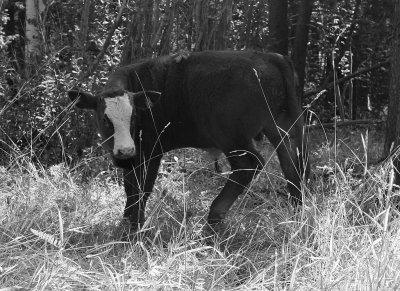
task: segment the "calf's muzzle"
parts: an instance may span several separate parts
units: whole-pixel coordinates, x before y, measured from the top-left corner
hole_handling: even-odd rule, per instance
[[[113,154],[115,158],[122,159],[128,159],[133,158],[136,152],[134,147],[124,147],[113,151]]]

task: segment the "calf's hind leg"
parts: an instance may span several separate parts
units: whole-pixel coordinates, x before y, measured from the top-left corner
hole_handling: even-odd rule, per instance
[[[277,126],[273,126],[263,131],[264,133],[276,149],[282,170],[286,180],[288,181],[288,186],[290,194],[290,200],[294,206],[301,205],[302,203],[301,180],[304,174],[308,175],[308,165],[306,171],[305,168],[303,157],[306,153],[303,152],[303,133],[302,120],[300,119],[296,120],[290,117],[289,114],[282,114],[277,121]]]
[[[264,164],[264,160],[260,154],[255,150],[252,144],[244,150],[236,150],[224,152],[231,166],[232,173],[229,177],[224,187],[220,193],[211,204],[208,220],[209,225],[213,227],[222,222],[230,208],[237,198],[243,191],[244,188],[250,183],[253,178],[262,168]]]

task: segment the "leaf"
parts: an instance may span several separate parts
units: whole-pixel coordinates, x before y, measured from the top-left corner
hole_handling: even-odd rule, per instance
[[[57,238],[53,235],[45,233],[41,231],[37,230],[31,228],[31,232],[38,237],[50,244],[60,249],[62,248],[62,242]]]

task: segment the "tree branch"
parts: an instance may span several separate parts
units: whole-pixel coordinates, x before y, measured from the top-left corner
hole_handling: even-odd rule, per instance
[[[307,125],[307,129],[328,128],[332,128],[346,126],[360,125],[364,125],[373,124],[373,125],[382,123],[385,121],[379,120],[372,120],[366,119],[368,120],[350,120],[344,121],[333,123],[328,123],[311,125]]]
[[[104,57],[105,53],[109,46],[111,42],[112,37],[115,31],[119,26],[121,23],[123,11],[124,11],[128,0],[124,0],[124,1],[120,7],[118,14],[106,38],[102,48],[96,58],[91,65],[86,73],[83,78],[87,78],[88,77],[96,70],[99,63],[102,58]]]
[[[322,91],[323,90],[328,89],[334,86],[335,85],[345,82],[358,76],[369,72],[373,70],[389,64],[389,60],[385,60],[385,61],[379,63],[371,67],[360,70],[352,74],[347,76],[340,79],[335,82],[328,83],[326,86],[323,86],[315,90],[310,91],[304,94],[304,97],[308,97],[316,94]]]

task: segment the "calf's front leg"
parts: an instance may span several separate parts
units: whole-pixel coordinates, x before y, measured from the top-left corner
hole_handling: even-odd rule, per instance
[[[123,217],[130,222],[131,230],[135,232],[141,228],[145,221],[145,209],[147,201],[152,191],[157,175],[161,159],[161,155],[160,157],[154,157],[147,161],[143,162],[131,169],[124,169],[124,186],[127,199]]]

